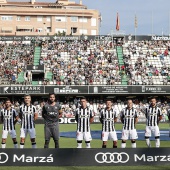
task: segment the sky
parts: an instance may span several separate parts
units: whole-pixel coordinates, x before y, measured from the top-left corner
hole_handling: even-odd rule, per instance
[[[102,16],[102,21],[99,34],[103,35],[107,35],[110,34],[111,30],[115,31],[116,29],[116,17],[117,13],[119,14],[120,28],[120,32],[123,31],[127,35],[131,34],[135,34],[135,28],[134,24],[135,20],[135,15],[136,15],[138,26],[136,29],[136,35],[170,35],[170,0],[82,0],[84,5],[85,5],[90,9],[94,9],[99,10]],[[56,2],[56,0],[37,0],[35,1],[44,2]],[[69,1],[74,1],[78,3],[79,3],[79,0],[71,0]]]
[[[101,35],[105,35],[110,33],[110,30],[115,30],[116,28],[116,17],[117,13],[119,14],[120,26],[120,30],[125,32],[125,34],[135,34],[135,28],[134,24],[135,20],[135,15],[136,15],[138,26],[136,29],[136,34],[139,35],[149,35],[153,34],[158,35],[163,35],[161,34],[169,35],[170,33],[170,0],[83,0],[83,4],[86,5],[90,9],[95,9],[99,10],[102,16],[102,21],[101,25],[100,32]],[[79,0],[75,0],[75,2],[79,2]]]

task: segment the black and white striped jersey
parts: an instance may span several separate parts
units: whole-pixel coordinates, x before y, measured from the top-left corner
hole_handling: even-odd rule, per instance
[[[94,117],[94,115],[92,111],[89,107],[82,109],[84,108],[80,107],[78,109],[77,107],[75,114],[75,118],[77,122],[77,131],[80,132],[90,132],[90,118]]]
[[[162,116],[162,113],[160,108],[156,106],[157,107],[152,107],[150,104],[150,106],[146,108],[145,114],[146,118],[146,125],[149,126],[157,126],[158,124],[159,117]]]
[[[35,114],[36,112],[37,114],[36,107],[31,104],[30,106],[27,106],[23,104],[23,105],[20,106],[20,111],[21,117],[20,115],[21,119],[21,128],[28,129],[30,129],[35,128],[34,119]]]
[[[131,130],[135,129],[135,119],[138,118],[138,114],[137,110],[133,107],[130,109],[128,109],[127,107],[123,109],[120,114],[120,119],[123,120],[123,129],[126,130]]]
[[[114,119],[118,117],[118,110],[116,108],[112,108],[109,110],[108,111],[105,107],[105,109],[102,109],[100,112],[100,119],[102,123],[102,131],[105,132],[111,132],[115,130],[114,125]]]
[[[18,114],[15,109],[11,108],[10,110],[2,109],[0,113],[1,119],[3,122],[3,130],[15,130],[15,126],[14,123],[15,119],[18,115]]]

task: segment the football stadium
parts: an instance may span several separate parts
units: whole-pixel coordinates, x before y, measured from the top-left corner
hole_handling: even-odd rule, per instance
[[[64,0],[51,1],[35,0],[0,0],[0,113],[1,121],[0,126],[1,130],[0,169],[6,169],[57,169],[103,169],[170,169],[170,94],[170,11],[169,15],[169,35],[162,32],[158,34],[153,34],[153,20],[151,20],[151,28],[152,34],[137,34],[138,20],[136,13],[134,19],[134,31],[131,35],[121,30],[120,12],[115,11],[115,28],[103,36],[101,32],[102,22],[102,13],[97,9],[91,9],[85,5],[85,0],[76,1]]]

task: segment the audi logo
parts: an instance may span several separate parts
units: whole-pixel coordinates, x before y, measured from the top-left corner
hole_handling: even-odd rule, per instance
[[[124,152],[119,152],[121,153],[116,152],[110,153],[111,152],[102,153],[104,152],[100,152],[96,154],[95,157],[96,162],[101,163],[125,163],[129,161],[129,156],[128,154]]]
[[[0,152],[0,164],[2,164],[7,162],[9,157],[8,156],[6,153],[2,152],[1,154]]]

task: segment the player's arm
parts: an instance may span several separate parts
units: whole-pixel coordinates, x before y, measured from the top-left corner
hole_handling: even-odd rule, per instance
[[[120,114],[120,119],[123,124],[124,124],[124,120],[123,109]]]
[[[42,109],[42,117],[45,118],[46,113],[45,104]]]
[[[100,118],[99,118],[101,123],[103,124],[103,111],[100,111]]]
[[[90,122],[91,124],[94,120],[94,114],[92,110],[90,110]]]
[[[119,118],[115,117],[114,120],[114,122],[117,122],[117,119]]]
[[[19,120],[19,116],[17,112],[15,111],[17,110],[14,110],[14,114],[13,112],[15,118],[14,122],[14,126]]]
[[[170,108],[167,108],[167,116],[170,122]]]
[[[160,122],[161,121],[163,117],[161,109],[159,109],[159,115],[158,122]]]
[[[19,115],[19,117],[22,121],[22,110],[20,106]]]
[[[145,108],[145,116],[147,119],[148,108]]]
[[[58,112],[59,112],[59,118],[63,117],[62,116],[63,111],[61,107],[60,108]]]
[[[34,120],[37,120],[38,116],[38,112],[34,106]]]
[[[3,116],[2,111],[1,109],[0,115],[0,119],[3,124]]]
[[[124,124],[124,118],[122,116],[121,119],[120,119],[123,124]]]
[[[117,122],[118,118],[118,114],[119,114],[117,109],[115,109],[115,110],[114,122]]]
[[[2,115],[0,119],[1,121],[3,124],[3,117]]]
[[[17,110],[14,110],[14,114],[13,112],[15,118],[14,123],[14,125],[18,122],[19,118],[19,116],[17,112],[15,111]]]
[[[91,124],[94,120],[94,117],[90,118],[90,122]]]
[[[163,116],[161,114],[159,117],[159,121],[161,121]]]
[[[139,114],[137,110],[135,110],[135,126],[138,122],[138,120]]]
[[[135,126],[138,122],[138,117],[136,117],[135,120]]]
[[[37,120],[38,116],[38,112],[36,111],[34,114],[34,120]]]
[[[77,108],[74,112],[76,122],[78,122],[78,111]]]
[[[19,119],[19,115],[15,117],[14,124],[16,124],[17,123]]]

